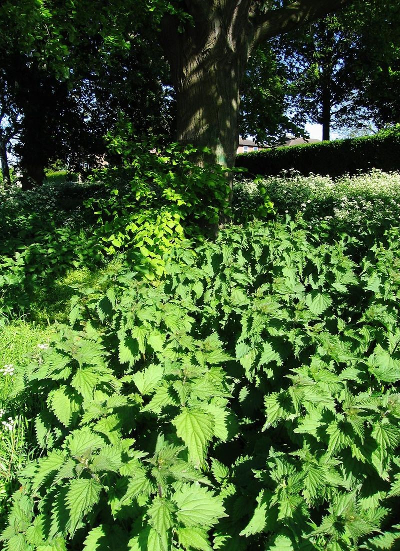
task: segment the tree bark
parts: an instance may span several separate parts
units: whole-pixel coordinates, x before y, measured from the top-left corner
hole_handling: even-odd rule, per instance
[[[4,187],[11,187],[11,180],[9,167],[7,155],[7,142],[3,135],[0,128],[0,161]]]
[[[228,168],[233,167],[238,143],[238,131],[239,89],[246,68],[247,60],[251,47],[251,30],[241,12],[236,5],[241,2],[214,1],[208,5],[207,19],[199,17],[196,27],[188,26],[183,33],[178,31],[176,19],[169,17],[164,19],[163,26],[163,44],[165,53],[170,65],[173,82],[177,97],[177,140],[184,144],[192,144],[200,150],[205,148],[210,151],[199,156],[199,163],[215,163]],[[192,16],[197,15],[192,5]]]
[[[323,16],[345,4],[349,0],[299,0],[284,8],[262,11],[255,0],[183,0],[191,20],[184,24],[174,16],[165,16],[162,23],[161,40],[165,55],[170,65],[173,85],[177,95],[177,140],[184,144],[193,144],[197,149],[209,148],[211,154],[199,156],[199,163],[216,163],[229,168],[234,166],[238,140],[238,117],[241,83],[251,51],[261,41],[290,30],[301,24]]]

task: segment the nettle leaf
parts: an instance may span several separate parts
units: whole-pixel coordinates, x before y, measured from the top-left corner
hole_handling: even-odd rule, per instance
[[[73,534],[84,517],[99,500],[102,487],[101,484],[92,478],[86,479],[74,479],[70,484],[66,496],[66,503],[70,513],[69,528],[69,532]]]
[[[204,463],[205,455],[208,444],[214,435],[214,416],[200,409],[184,409],[181,414],[176,417],[173,422],[177,430],[177,434],[185,443],[189,452],[189,457],[192,462],[197,465],[201,465]]]
[[[148,338],[147,341],[148,343],[155,352],[162,352],[164,348],[165,344],[166,337],[165,335],[161,333],[157,333],[153,332]]]
[[[291,539],[288,536],[281,534],[277,536],[274,539],[272,544],[265,549],[268,551],[294,551],[293,543]]]
[[[212,458],[212,463],[211,470],[214,477],[217,481],[217,482],[221,483],[228,478],[229,474],[229,468],[215,458]]]
[[[148,332],[144,326],[136,326],[131,329],[131,331],[132,337],[137,340],[138,344],[138,347],[141,354],[144,354],[146,350],[146,344],[147,336]]]
[[[88,454],[90,455],[94,451],[105,446],[105,442],[103,438],[90,430],[89,428],[85,427],[85,428],[73,431],[66,440],[66,442],[68,445],[70,454],[74,457],[79,457]]]
[[[239,534],[246,537],[262,532],[266,526],[268,505],[265,502],[258,505],[257,506],[250,521],[246,527]]]
[[[208,529],[218,523],[219,519],[227,516],[224,510],[222,499],[214,494],[210,491],[196,484],[184,484],[180,490],[176,492],[172,499],[176,504],[178,509],[176,514],[179,522],[188,527],[198,527]]]
[[[136,372],[133,376],[133,380],[137,387],[140,393],[145,395],[150,394],[155,390],[158,385],[164,374],[164,368],[160,365],[150,365],[149,367],[141,371]]]
[[[81,402],[75,392],[65,386],[62,386],[58,389],[53,391],[49,394],[48,401],[50,407],[60,422],[67,427],[70,425],[73,414],[78,412],[80,410]]]
[[[388,531],[382,534],[380,534],[368,540],[365,544],[360,547],[360,549],[365,549],[369,551],[376,551],[383,550],[383,551],[396,549],[394,548],[398,547],[394,544],[400,540],[400,526],[396,526],[394,531]]]
[[[269,342],[265,342],[263,346],[263,348],[259,362],[259,365],[267,365],[273,361],[275,361],[278,365],[282,365],[282,359],[278,353],[274,350],[272,346]]]
[[[306,299],[305,301],[312,313],[318,316],[322,314],[332,303],[331,297],[326,293],[321,293],[316,291],[312,291],[306,295]]]
[[[35,419],[35,430],[37,441],[39,445],[42,449],[51,448],[53,444],[54,440],[51,429],[51,423],[48,418],[49,414],[46,410],[46,412],[40,413]]]
[[[149,403],[143,409],[143,411],[150,411],[155,413],[160,414],[163,408],[172,405],[178,405],[177,399],[172,395],[170,386],[166,384],[162,385],[156,391],[153,396]]]
[[[111,298],[114,298],[113,302],[108,295],[106,295],[97,303],[96,307],[99,318],[101,322],[105,322],[104,321],[106,317],[111,317],[113,313],[113,308],[115,305],[115,296]]]
[[[8,540],[7,544],[6,551],[32,551],[32,547],[28,544],[27,543],[24,534],[18,534],[13,536]]]
[[[122,503],[130,503],[131,501],[139,496],[143,496],[148,497],[153,490],[153,486],[144,468],[137,462],[134,462],[128,466],[129,470],[129,483],[125,494],[122,499]]]
[[[83,368],[78,368],[73,378],[72,377],[71,385],[82,395],[85,400],[89,400],[93,399],[93,395],[95,388],[99,381],[99,375],[96,370],[90,367],[85,367]]]
[[[294,413],[293,403],[290,395],[288,391],[283,391],[279,393],[274,393],[270,395],[265,397],[264,402],[266,410],[266,415],[267,419],[265,427],[272,425],[276,425],[281,419],[286,419],[290,415]]]
[[[390,491],[389,492],[388,497],[400,496],[400,475],[399,473],[395,475],[395,478],[391,485]]]
[[[380,423],[376,422],[373,427],[372,435],[382,449],[382,450],[393,449],[397,446],[400,440],[400,430],[392,425],[391,424],[382,422]]]
[[[368,359],[368,363],[370,367],[369,371],[378,379],[378,381],[391,383],[392,382],[397,382],[400,378],[400,361],[392,358],[388,351],[384,350],[379,344],[375,348],[373,354]]]
[[[215,437],[223,441],[227,441],[229,438],[229,418],[228,420],[229,413],[225,408],[220,407],[213,404],[208,404],[203,406],[205,411],[211,414],[213,418],[214,424],[213,432]]]
[[[156,531],[160,534],[166,534],[169,529],[173,526],[173,514],[176,508],[174,504],[169,500],[165,498],[159,497],[155,497],[152,503],[148,509],[147,513],[150,519],[150,523]]]
[[[139,350],[138,341],[130,336],[124,330],[118,332],[119,344],[118,346],[119,360],[122,365],[126,363],[130,365],[128,366],[133,366],[140,357]]]
[[[168,551],[169,547],[168,543],[168,539],[164,537],[164,538],[154,529],[150,529],[148,536],[147,544],[146,549],[154,551]]]
[[[122,464],[122,451],[119,445],[105,445],[101,450],[99,454],[92,456],[91,469],[94,472],[111,471],[117,473]]]
[[[78,362],[81,367],[85,365],[97,365],[102,366],[104,363],[103,357],[104,353],[104,349],[102,345],[96,341],[85,339],[77,333],[74,338],[69,341],[65,348],[66,348],[73,358]]]
[[[177,532],[179,543],[183,548],[189,550],[193,549],[203,551],[212,551],[207,535],[206,531],[199,528],[194,528],[178,527]]]
[[[66,459],[64,452],[58,450],[54,450],[45,458],[40,459],[39,458],[35,475],[33,479],[33,486],[36,491],[42,485],[49,475],[60,469],[64,463]]]

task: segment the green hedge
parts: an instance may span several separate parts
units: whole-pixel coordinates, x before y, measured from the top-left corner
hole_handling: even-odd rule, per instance
[[[315,174],[328,175],[334,177],[340,176],[347,173],[352,174],[369,171],[374,168],[386,171],[400,170],[400,124],[394,127],[380,132],[376,135],[358,138],[287,147],[281,147],[250,153],[238,155],[236,163],[236,167],[245,168],[252,174],[273,175],[279,174],[283,171],[293,169],[304,175]]]

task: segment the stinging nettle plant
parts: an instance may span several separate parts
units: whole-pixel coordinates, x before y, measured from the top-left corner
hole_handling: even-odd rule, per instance
[[[397,388],[400,374],[398,239],[388,236],[388,247],[375,245],[357,266],[348,253],[346,242],[318,245],[318,236],[307,231],[301,222],[282,224],[253,224],[246,229],[235,227],[222,230],[216,242],[195,249],[180,247],[170,253],[164,279],[156,286],[138,282],[128,274],[116,276],[102,297],[82,295],[74,301],[70,322],[52,346],[22,376],[14,393],[36,397],[37,410],[31,412],[36,434],[37,459],[20,474],[21,487],[15,494],[8,524],[2,535],[4,550],[179,550],[324,550],[393,549],[400,537],[396,516],[400,491],[400,395]]]

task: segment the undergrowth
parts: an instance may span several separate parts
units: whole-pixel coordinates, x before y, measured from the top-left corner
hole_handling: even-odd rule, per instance
[[[317,231],[309,231],[305,223],[289,221],[285,223],[254,223],[245,228],[235,226],[221,231],[217,241],[195,249],[185,243],[170,252],[164,278],[156,286],[139,280],[128,271],[113,275],[101,293],[80,289],[72,303],[68,327],[24,369],[16,370],[12,403],[31,404],[25,419],[34,432],[29,451],[36,459],[18,472],[19,488],[14,494],[8,524],[2,535],[4,550],[155,550],[315,550],[341,551],[395,549],[400,537],[397,513],[400,493],[399,306],[399,229],[386,235],[385,246],[375,243],[357,265],[349,254],[347,240],[323,244]]]

